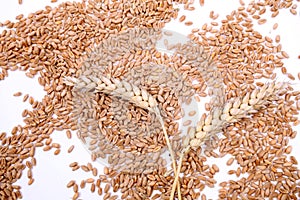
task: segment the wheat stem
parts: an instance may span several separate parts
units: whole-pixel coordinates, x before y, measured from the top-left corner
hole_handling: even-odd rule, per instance
[[[188,152],[190,148],[189,146],[181,152],[179,161],[176,172],[174,174],[175,177],[174,180],[172,187],[170,196],[170,200],[173,200],[175,195],[176,186],[178,185],[179,181],[179,176],[181,168],[183,161],[183,159],[187,151]],[[178,196],[180,197],[179,193]]]
[[[162,126],[163,131],[166,142],[167,145],[171,156],[174,173],[174,176],[179,176],[176,172],[177,170],[176,165],[175,156],[171,146],[169,138],[167,134],[167,132],[165,128],[163,120],[157,107],[156,106],[156,110],[158,114],[157,115]],[[179,200],[181,200],[181,193],[180,186],[180,182],[177,182],[175,186],[176,187],[177,185],[177,189],[178,195]]]

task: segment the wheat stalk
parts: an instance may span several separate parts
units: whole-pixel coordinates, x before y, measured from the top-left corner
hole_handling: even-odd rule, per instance
[[[252,92],[248,93],[242,98],[238,97],[228,100],[224,105],[223,109],[217,108],[212,110],[210,114],[203,119],[199,121],[196,128],[192,127],[188,130],[188,134],[183,143],[183,149],[181,153],[179,162],[177,168],[177,172],[175,173],[175,177],[172,188],[170,200],[174,198],[175,188],[177,184],[179,177],[180,171],[184,156],[191,148],[196,148],[202,145],[206,141],[213,135],[219,133],[223,127],[247,117],[248,115],[256,112],[277,98],[277,96],[286,93],[288,87],[288,83],[284,82],[280,83],[274,81],[266,84],[263,87],[254,89]]]
[[[72,78],[67,76],[64,81],[66,85],[73,86],[75,90],[85,90],[95,92],[100,92],[112,95],[113,96],[119,97],[130,102],[139,107],[146,109],[151,112],[155,113],[159,120],[161,124],[166,142],[168,148],[171,156],[173,168],[174,172],[176,172],[176,162],[174,153],[172,149],[170,141],[160,112],[158,108],[158,104],[155,98],[145,90],[139,88],[133,84],[127,82],[112,78],[107,78],[103,76],[97,77],[89,77],[83,76],[79,79]],[[179,199],[181,200],[180,184],[178,181],[176,184],[178,192]]]

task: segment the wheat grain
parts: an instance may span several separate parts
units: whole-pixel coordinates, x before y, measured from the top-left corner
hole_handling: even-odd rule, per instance
[[[190,120],[188,120],[184,122],[183,125],[184,126],[188,126],[193,122]]]
[[[72,145],[68,148],[67,152],[70,153],[73,151],[74,147],[74,145]]]
[[[187,114],[190,116],[192,116],[196,115],[197,111],[191,111]]]
[[[278,23],[275,23],[272,28],[274,29],[272,30],[276,30],[278,27]]]
[[[76,181],[73,180],[69,181],[69,183],[67,185],[68,188],[73,187],[73,185],[76,183],[74,182]]]
[[[54,155],[58,155],[59,154],[61,150],[59,149],[57,149],[54,151]]]
[[[72,198],[73,200],[77,200],[79,196],[79,193],[77,192],[75,193],[74,194]]]
[[[22,95],[22,92],[17,92],[13,94],[13,96],[18,97]]]
[[[193,22],[191,21],[186,21],[184,24],[187,26],[189,26],[193,25]]]
[[[82,180],[80,184],[80,188],[82,189],[85,188],[86,182],[85,180]]]

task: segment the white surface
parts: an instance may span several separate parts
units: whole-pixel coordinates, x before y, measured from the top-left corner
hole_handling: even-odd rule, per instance
[[[67,166],[72,162],[76,161],[80,164],[86,164],[90,161],[90,157],[74,134],[73,139],[69,140],[64,132],[59,132],[52,134],[53,141],[62,144],[62,152],[57,156],[53,156],[53,151],[47,152],[43,152],[41,148],[37,149],[36,155],[37,161],[37,166],[33,171],[35,181],[32,186],[27,186],[26,170],[24,175],[18,183],[22,186],[23,200],[51,200],[55,199],[60,200],[70,199],[73,194],[72,189],[65,188],[69,180],[75,179],[79,183],[83,179],[93,176],[81,170],[74,172]],[[0,110],[2,111],[0,115],[0,131],[10,131],[16,124],[23,124],[21,114],[24,108],[30,108],[28,103],[22,103],[22,97],[12,97],[13,93],[21,91],[25,94],[29,94],[37,99],[41,99],[44,93],[41,87],[33,80],[26,78],[23,72],[9,72],[9,77],[5,80],[0,82]],[[299,9],[297,9],[299,16],[292,16],[288,10],[281,10],[279,16],[274,19],[270,19],[266,24],[257,28],[261,33],[275,38],[275,35],[280,34],[283,48],[290,55],[290,59],[284,61],[289,72],[296,76],[300,69],[300,60],[296,58],[300,53],[299,44],[300,46],[300,22]],[[183,23],[180,24],[176,22],[169,23],[166,28],[185,34],[189,34],[191,29],[195,27],[200,28],[206,22],[210,22],[209,16],[209,12],[213,10],[220,15],[219,19],[222,19],[234,9],[238,7],[238,1],[215,0],[205,1],[205,6],[196,11],[180,11],[179,16],[184,13],[187,17],[186,21],[193,21],[194,25],[190,27],[186,27]],[[39,9],[43,9],[45,5],[50,5],[50,0],[24,0],[23,5],[18,5],[17,0],[0,0],[1,4],[0,9],[0,21],[4,21],[8,19],[13,20],[15,16],[21,13],[26,15]],[[216,162],[222,171],[214,177],[221,181],[235,178],[226,174],[229,168],[224,165],[228,157],[222,158],[223,164],[219,158]],[[96,199],[100,199],[97,194],[91,194],[88,186],[85,190],[81,191],[81,199],[86,199],[91,200]],[[207,196],[212,199],[217,199],[217,188],[212,189],[208,188],[205,192]],[[300,141],[300,137],[298,133],[298,137],[290,142],[294,147],[292,155],[296,152],[300,152],[300,146],[295,144]],[[67,153],[67,148],[72,144],[76,145],[74,151],[70,154]],[[279,25],[278,29],[274,31],[272,27],[276,21]],[[92,163],[95,167],[102,168],[98,163]],[[195,6],[199,9],[198,1],[195,1]],[[300,132],[300,126],[294,128]],[[212,158],[207,163],[215,162]],[[300,160],[300,155],[297,153],[296,157]]]

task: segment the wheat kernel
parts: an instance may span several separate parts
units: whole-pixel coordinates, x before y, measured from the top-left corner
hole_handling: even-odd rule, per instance
[[[234,158],[230,158],[226,163],[226,165],[230,166],[234,161]]]
[[[70,153],[73,151],[74,147],[74,145],[72,145],[68,148],[67,152]]]
[[[13,94],[13,96],[18,97],[22,95],[22,92],[17,92]]]

